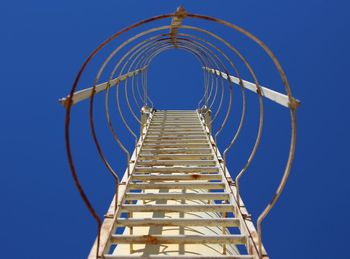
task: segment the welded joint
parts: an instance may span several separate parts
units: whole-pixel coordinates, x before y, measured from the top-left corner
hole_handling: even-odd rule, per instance
[[[187,13],[184,7],[183,6],[179,6],[181,7],[178,7],[172,19],[170,27],[170,32],[169,32],[172,44],[173,44],[176,49],[177,47],[177,33],[180,26],[181,28],[182,22],[187,15]]]
[[[290,109],[295,110],[298,108],[301,102],[293,97],[291,97],[289,102],[288,105]]]
[[[140,133],[142,134],[144,131],[144,129],[147,125],[148,119],[149,119],[151,114],[153,110],[153,109],[146,105],[141,108],[141,126]]]
[[[230,187],[231,185],[231,187],[235,186],[235,183],[231,177],[226,177],[227,181]]]
[[[242,216],[245,221],[252,221],[252,219],[251,214],[246,214],[242,213]]]
[[[198,109],[198,111],[201,116],[202,121],[204,121],[205,125],[208,127],[209,131],[210,134],[211,132],[211,130],[212,126],[211,128],[212,121],[211,117],[212,113],[211,109],[205,105],[202,108]]]

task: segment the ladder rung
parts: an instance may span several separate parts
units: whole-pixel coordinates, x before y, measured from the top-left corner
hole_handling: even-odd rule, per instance
[[[222,176],[219,174],[189,174],[161,175],[134,175],[136,174],[132,175],[132,180],[151,181],[162,181],[181,180],[221,180]]]
[[[192,112],[194,111],[190,112],[170,112],[162,113],[164,112],[159,113],[159,112],[154,113],[155,116],[162,117],[177,116],[181,115],[194,116],[198,117],[197,113],[196,111]]]
[[[173,112],[188,113],[197,113],[197,111],[192,109],[188,110],[181,109],[179,110],[158,110],[154,113],[167,113],[171,112],[169,113]]]
[[[152,122],[160,122],[158,123],[167,122],[175,122],[173,123],[182,122],[200,122],[198,118],[199,117],[192,116],[190,117],[171,117],[173,118],[165,117],[153,117]]]
[[[208,140],[204,138],[205,139],[184,139],[180,138],[164,139],[159,139],[161,138],[155,139],[150,139],[146,138],[144,142],[144,143],[161,144],[168,144],[166,143],[173,144],[185,144],[189,142],[194,143],[200,143],[204,144],[208,143]]]
[[[150,130],[152,128],[158,128],[162,129],[162,128],[171,130],[172,129],[180,129],[184,128],[197,129],[197,130],[202,129],[202,124],[199,123],[187,125],[185,124],[168,125],[158,124],[159,125],[154,124],[151,122],[150,126]]]
[[[171,113],[155,113],[154,117],[160,117],[164,118],[175,117],[180,117],[184,116],[193,117],[199,118],[198,117],[197,113],[183,113],[173,112]]]
[[[153,117],[165,118],[174,117],[178,117],[180,116],[181,118],[181,115],[186,116],[190,116],[198,118],[198,117],[197,113],[185,114],[178,115],[162,114],[162,115],[158,113],[155,113]]]
[[[167,133],[167,134],[181,132],[187,131],[188,132],[194,132],[202,134],[205,134],[205,131],[200,127],[184,127],[172,126],[166,127],[152,126],[152,124],[149,128],[149,132],[159,132],[164,134]]]
[[[202,125],[201,124],[191,125],[185,125],[181,124],[173,125],[153,125],[152,122],[149,128],[150,129],[171,129],[169,130],[176,129],[198,129],[196,130],[202,129]]]
[[[160,127],[156,128],[149,127],[149,133],[154,132],[159,132],[163,134],[169,134],[173,132],[178,133],[178,132],[189,133],[200,133],[204,134],[206,132],[203,130],[204,129],[199,127],[193,128],[185,129],[172,127],[164,128]],[[190,129],[190,131],[188,130]]]
[[[170,140],[175,138],[175,139],[207,139],[205,135],[203,134],[200,135],[184,136],[181,136],[181,138],[180,137],[175,135],[166,136],[160,135],[152,136],[154,135],[147,135],[146,139],[144,140],[166,140],[170,139]]]
[[[187,112],[179,111],[167,111],[165,112],[156,112],[155,115],[160,115],[165,117],[168,116],[173,116],[184,115],[195,116],[199,117],[198,116],[196,111],[185,111]]]
[[[188,115],[182,115],[178,116],[155,116],[152,118],[152,122],[155,121],[163,122],[164,121],[172,121],[176,122],[183,121],[191,121],[191,122],[195,121],[199,121],[198,116]]]
[[[126,226],[219,226],[232,227],[236,227],[240,226],[240,220],[236,218],[209,218],[211,219],[195,218],[188,219],[182,218],[146,218],[142,219],[138,218],[137,219],[133,218],[126,219],[122,218],[118,218],[116,222],[117,225]]]
[[[135,167],[135,172],[139,173],[142,172],[148,173],[153,172],[170,172],[168,173],[177,172],[218,172],[220,168],[216,167]]]
[[[115,244],[131,244],[129,243],[138,244],[199,244],[218,243],[223,244],[221,243],[232,244],[245,244],[247,240],[246,236],[242,235],[112,235],[110,241]]]
[[[206,159],[213,159],[213,155],[211,154],[156,154],[158,155],[152,154],[145,154],[141,153],[139,156],[139,159],[142,160],[147,160],[150,158],[160,160],[164,159],[165,160],[171,160],[176,159],[187,160]]]
[[[182,123],[196,123],[200,124],[201,122],[198,117],[199,116],[183,116],[179,115],[181,116],[176,116],[168,117],[170,116],[164,117],[153,117],[151,123],[158,122],[156,123],[161,123],[168,122],[181,124]]]
[[[152,189],[205,189],[209,190],[216,189],[224,189],[224,183],[220,182],[201,182],[203,183],[195,182],[186,182],[182,183],[131,183],[127,186],[129,190]]]
[[[159,115],[153,116],[153,119],[164,120],[184,119],[187,119],[198,120],[198,116],[197,115],[189,114],[184,114],[180,115],[176,114],[177,115],[173,114],[175,115]]]
[[[153,138],[157,139],[160,138],[165,139],[170,138],[189,139],[193,138],[191,137],[202,138],[206,138],[206,136],[204,132],[203,131],[199,131],[195,132],[196,131],[182,132],[155,132],[149,131],[146,137],[147,138]]]
[[[181,148],[188,147],[197,147],[199,148],[208,147],[211,145],[208,143],[174,143],[158,144],[148,143],[144,143],[143,146],[144,147],[162,148],[166,148],[167,147],[171,148],[176,147],[183,147]]]
[[[154,117],[153,115],[153,118],[161,118],[166,119],[170,118],[175,117],[183,118],[184,116],[196,118],[198,121],[198,117],[199,118],[197,114],[193,114],[193,113],[191,114],[176,114],[170,115],[168,114],[159,116],[159,113],[157,116],[157,113]]]
[[[197,166],[206,165],[216,165],[216,161],[214,160],[138,160],[137,163],[137,165],[148,166],[146,165],[153,166],[158,166],[162,165],[166,166],[177,165],[199,165]]]
[[[194,135],[205,135],[206,133],[204,130],[200,129],[189,130],[185,131],[178,129],[179,130],[174,129],[170,130],[158,129],[151,129],[153,130],[149,130],[147,135],[160,135],[164,136],[171,135],[182,135],[180,136],[187,135],[189,136]]]
[[[188,115],[182,115],[178,116],[155,116],[152,118],[152,122],[155,121],[163,122],[164,121],[172,121],[176,122],[183,121],[191,121],[191,122],[195,121],[199,122],[198,116]]]
[[[211,154],[212,152],[213,151],[209,148],[165,148],[161,149],[143,148],[141,150],[141,154],[143,154],[146,152],[160,154],[165,154],[184,153],[191,154],[194,153],[204,153]]]
[[[231,204],[217,204],[213,205],[209,204],[199,205],[191,205],[183,204],[179,205],[157,204],[156,205],[152,204],[140,204],[142,205],[134,204],[124,204],[121,206],[121,210],[127,212],[152,212],[156,211],[169,212],[233,212],[235,207]]]
[[[109,259],[252,259],[256,258],[256,257],[249,255],[213,255],[209,256],[205,255],[175,255],[169,254],[171,255],[104,255],[104,258]]]
[[[157,114],[163,114],[178,113],[184,114],[185,113],[197,114],[197,111],[195,110],[158,110],[154,113]]]
[[[126,196],[125,196],[127,200],[179,200],[183,199],[196,200],[228,200],[230,194],[228,193],[223,193],[218,192],[214,193],[126,193]]]
[[[151,127],[159,127],[164,128],[162,127],[177,128],[181,127],[192,128],[201,128],[202,126],[201,124],[197,123],[193,124],[185,123],[154,123],[152,122],[150,126]]]
[[[159,120],[164,119],[162,120],[167,119],[197,119],[198,121],[198,116],[194,114],[175,114],[173,115],[157,115],[153,116],[153,119],[161,119]]]
[[[158,116],[152,116],[155,117],[165,118],[174,117],[179,117],[186,116],[190,116],[194,117],[198,119],[199,118],[197,114],[196,113],[193,113],[189,114],[173,114],[169,115],[171,114],[166,114],[159,116],[156,114]]]
[[[160,171],[155,171],[149,172],[151,171],[145,172],[147,171],[134,172],[133,175],[152,175],[150,174],[156,175],[154,174],[161,175],[169,175],[186,174],[197,174],[197,173],[202,175],[218,175],[219,170],[217,170],[215,171],[210,172],[204,171],[206,172],[198,171]]]
[[[175,121],[161,120],[153,120],[151,121],[151,125],[159,124],[160,125],[191,125],[202,126],[202,125],[201,121],[197,119],[192,119],[194,120],[179,120]]]
[[[148,136],[145,139],[145,141],[175,141],[173,140],[180,141],[185,141],[189,142],[193,140],[198,140],[207,141],[207,137],[203,134],[202,135],[184,136],[162,136],[160,135],[156,137]]]

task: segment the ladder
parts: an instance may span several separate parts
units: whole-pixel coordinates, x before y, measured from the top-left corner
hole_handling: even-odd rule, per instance
[[[100,241],[98,254],[99,258],[118,259],[127,258],[158,259],[169,258],[212,258],[258,258],[257,237],[256,231],[241,199],[238,207],[235,184],[229,175],[228,170],[223,168],[223,161],[212,137],[204,115],[198,110],[160,110],[148,112],[145,125],[136,149],[130,161],[130,168],[125,173],[118,190],[118,196],[114,198],[104,220],[100,234]],[[97,240],[90,252],[89,259],[96,258]],[[115,208],[115,199],[119,200]]]
[[[251,33],[232,23],[213,17],[188,12],[181,6],[175,12],[156,16],[135,23],[120,30],[101,43],[89,56],[82,65],[67,96],[59,100],[66,109],[65,130],[65,139],[69,166],[76,187],[83,201],[97,225],[98,235],[88,257],[89,259],[118,258],[212,258],[268,258],[262,243],[262,223],[276,203],[284,189],[290,173],[296,146],[296,110],[301,102],[293,97],[289,83],[280,63],[266,44]],[[264,122],[265,108],[263,98],[290,110],[291,123],[290,146],[283,175],[273,196],[256,220],[256,229],[240,195],[239,180],[246,171],[255,155],[261,139]],[[197,106],[199,110],[154,110],[154,104],[148,94],[148,70],[154,58],[161,53],[174,48],[192,53],[201,63],[204,75],[204,93]],[[71,146],[70,121],[73,106],[88,99],[90,127],[96,149],[108,172],[113,177],[117,187],[110,206],[103,220],[90,201],[79,179],[75,165]],[[200,21],[224,26],[228,30],[241,35],[262,48],[273,63],[282,81],[285,94],[261,85],[250,65],[244,57],[232,44],[213,32],[192,25],[190,21]],[[257,94],[258,99],[259,123],[254,145],[244,166],[235,176],[235,182],[231,177],[226,165],[226,154],[234,144],[241,130],[246,112],[246,91]],[[94,121],[94,96],[105,91],[105,112],[109,128],[115,141],[126,155],[128,168],[120,182],[119,176],[109,162],[99,143]],[[242,108],[237,131],[221,157],[215,140],[226,124],[230,116],[234,86],[241,89]],[[109,104],[111,97],[109,93],[112,88],[116,88],[116,104],[121,121],[136,143],[132,156],[117,135],[111,119]],[[79,89],[78,85],[89,64],[94,60],[101,62],[94,57],[108,45],[114,49],[101,65],[91,87]],[[244,67],[248,69],[254,81],[250,82],[241,78],[237,67],[231,60],[231,55],[237,56]],[[219,115],[224,117],[218,130],[212,138],[211,125]],[[132,119],[141,126],[141,133],[139,138],[127,121]],[[127,106],[129,118],[124,115],[120,99],[123,92],[125,99],[122,104]],[[129,32],[135,34],[124,41],[121,35]],[[217,47],[218,42],[228,48],[224,51]],[[141,111],[141,121],[136,114],[134,108]],[[101,82],[102,77],[108,75],[109,81]],[[159,26],[158,22],[166,22],[166,26]]]

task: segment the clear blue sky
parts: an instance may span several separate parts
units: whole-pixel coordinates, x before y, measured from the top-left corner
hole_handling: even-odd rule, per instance
[[[191,12],[215,16],[239,25],[258,36],[271,48],[283,64],[295,96],[303,102],[297,114],[298,124],[298,141],[295,162],[285,191],[264,224],[264,242],[271,258],[346,258],[350,227],[349,139],[350,121],[348,99],[350,93],[348,81],[350,35],[348,14],[349,6],[345,1],[163,1],[22,1],[14,0],[0,3],[0,44],[1,48],[0,65],[1,76],[0,177],[0,245],[2,258],[61,258],[68,259],[85,258],[96,235],[96,228],[73,184],[67,162],[64,143],[64,110],[56,100],[67,94],[80,66],[89,53],[102,41],[121,28],[141,19],[159,14],[173,12],[181,3]],[[254,220],[273,194],[286,158],[289,130],[288,112],[266,101],[266,122],[262,144],[256,159],[242,182],[242,194]],[[198,99],[197,89],[201,89],[202,76],[197,61],[187,53],[173,50],[157,58],[150,71],[149,82],[151,94],[159,108],[192,108]],[[102,217],[113,194],[113,183],[99,160],[92,144],[86,114],[88,106],[81,104],[76,110],[73,126],[74,150],[78,171],[93,203]],[[218,32],[229,38],[250,59],[262,84],[283,92],[281,84],[271,66],[256,49],[250,50],[251,44],[244,44],[229,35],[230,31],[223,29]],[[231,173],[235,174],[246,158],[245,154],[252,144],[249,138],[255,131],[257,115],[251,108],[246,129],[238,146],[229,156]],[[125,167],[123,153],[110,143],[110,136],[101,137],[110,159],[121,175]],[[219,144],[224,147],[232,133],[228,128],[219,139]],[[89,82],[96,72],[96,66],[90,69],[82,82]],[[122,136],[131,144],[131,139],[121,127]],[[102,113],[98,123],[105,126],[105,119]],[[185,89],[189,91],[184,95],[179,93]],[[103,134],[105,129],[100,126],[99,131]],[[252,94],[249,99],[256,102]]]

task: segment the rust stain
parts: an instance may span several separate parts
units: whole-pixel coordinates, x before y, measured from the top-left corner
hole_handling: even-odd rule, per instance
[[[157,244],[158,243],[158,239],[155,237],[151,235],[145,235],[147,242],[147,243],[152,244]]]
[[[190,176],[194,179],[199,179],[200,177],[200,175],[198,174],[194,174]]]

